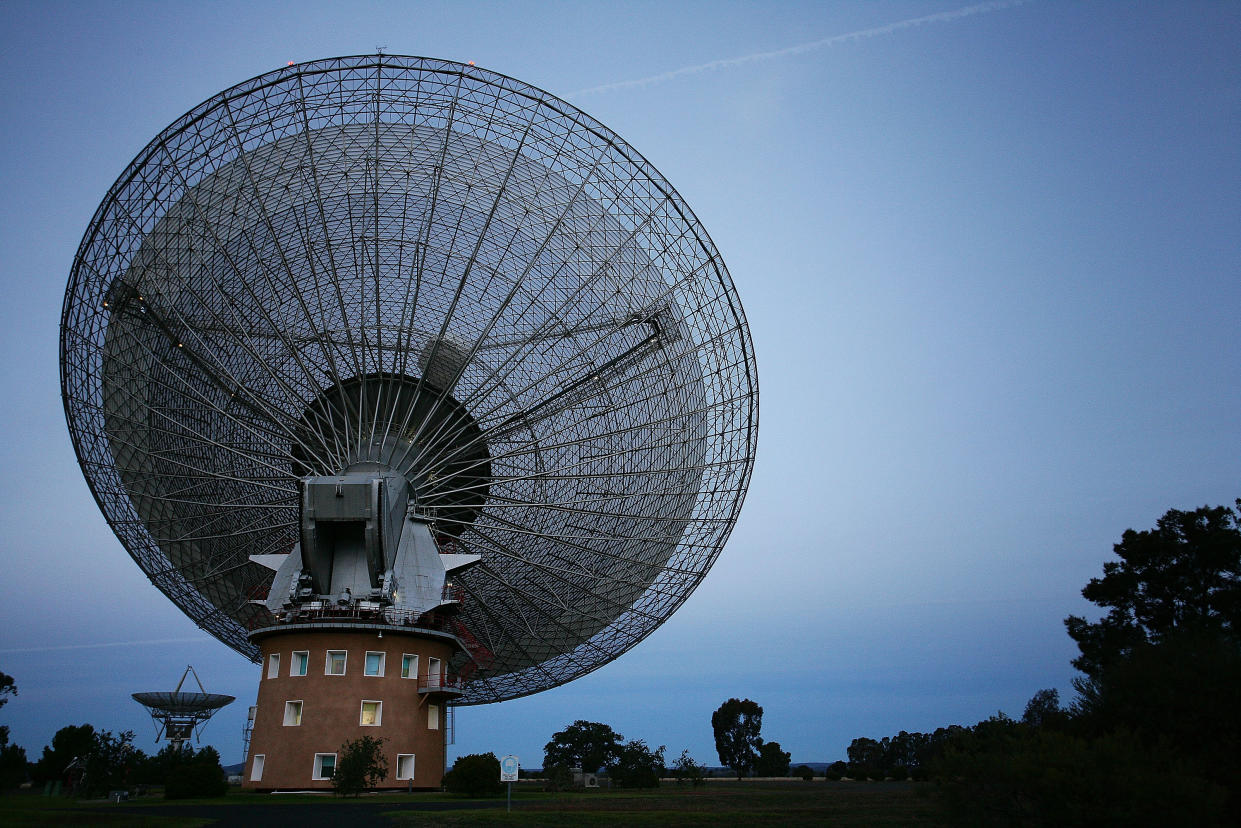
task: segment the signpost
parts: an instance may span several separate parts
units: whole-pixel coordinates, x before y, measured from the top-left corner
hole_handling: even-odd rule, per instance
[[[507,804],[506,808],[507,812],[511,812],[511,799],[512,783],[518,779],[519,773],[519,762],[517,757],[513,755],[506,755],[501,761],[501,773],[500,782],[508,782],[507,789]]]

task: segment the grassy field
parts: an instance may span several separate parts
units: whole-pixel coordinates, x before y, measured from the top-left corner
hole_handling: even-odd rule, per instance
[[[154,828],[199,828],[203,826],[255,824],[312,826],[365,821],[372,825],[417,826],[421,828],[461,828],[465,826],[725,826],[729,828],[744,826],[944,826],[937,803],[927,789],[910,783],[790,782],[768,783],[713,783],[701,788],[666,786],[650,791],[598,791],[552,794],[526,790],[514,792],[512,813],[504,812],[504,798],[469,801],[441,794],[392,794],[344,800],[321,796],[232,794],[221,799],[168,802],[156,799],[120,805],[27,795],[0,797],[0,826],[84,825],[147,826]],[[454,810],[425,810],[451,806]]]
[[[399,825],[453,828],[472,825],[519,826],[751,826],[942,826],[938,805],[927,790],[908,783],[798,782],[713,784],[697,789],[668,786],[651,791],[574,793],[515,799],[512,814],[497,810],[435,814],[391,813]]]

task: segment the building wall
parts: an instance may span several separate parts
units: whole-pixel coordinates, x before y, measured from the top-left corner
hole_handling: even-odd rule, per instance
[[[445,668],[455,648],[449,642],[394,630],[385,630],[381,640],[376,631],[308,630],[283,631],[276,629],[255,638],[263,654],[253,732],[243,778],[243,787],[256,790],[298,790],[331,789],[331,781],[312,779],[317,754],[339,754],[341,744],[366,736],[384,739],[383,752],[388,761],[388,777],[379,787],[407,789],[410,780],[397,779],[399,754],[414,754],[413,788],[437,788],[441,785],[445,758],[444,732],[446,696],[438,693],[418,693],[419,679],[425,684],[430,658],[439,658]],[[368,651],[385,653],[384,676],[365,676],[365,656]],[[327,651],[346,651],[345,675],[326,675]],[[363,700],[382,702],[380,723],[374,726],[361,724]],[[402,657],[406,654],[418,655],[418,678],[401,678]],[[286,701],[301,701],[301,724],[285,725]],[[308,652],[306,676],[292,675],[295,651]],[[438,705],[438,729],[429,729],[429,705]],[[280,654],[278,676],[269,679],[270,655]],[[261,778],[253,779],[256,756],[263,756]]]

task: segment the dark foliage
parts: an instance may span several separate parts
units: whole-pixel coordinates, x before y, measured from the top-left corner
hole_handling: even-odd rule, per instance
[[[562,765],[545,765],[543,769],[544,789],[553,792],[569,790],[574,784],[573,773],[569,767]]]
[[[759,777],[788,777],[790,764],[791,754],[782,750],[779,742],[762,742],[759,751],[759,757],[755,764],[754,774]]]
[[[1164,752],[1151,752],[1147,746],[1123,731],[1093,739],[1028,725],[1000,716],[954,734],[932,765],[931,773],[955,824],[983,826],[1020,826],[1056,828],[1110,825],[1121,826],[1222,825],[1225,793]]]
[[[493,752],[484,754],[473,754],[460,757],[455,762],[452,769],[444,776],[443,785],[451,793],[469,796],[485,796],[502,792],[505,788],[500,781],[501,769],[499,760]]]
[[[805,765],[799,765],[791,770],[791,775],[795,777],[799,777],[806,781],[810,781],[813,780],[815,775],[813,769]]]
[[[1107,664],[1130,655],[1138,645],[1161,643],[1170,634],[1192,633],[1219,636],[1236,642],[1241,640],[1241,536],[1236,513],[1227,507],[1203,507],[1191,512],[1170,510],[1158,521],[1155,530],[1141,531],[1127,530],[1113,549],[1119,560],[1104,563],[1104,577],[1092,579],[1082,591],[1084,597],[1108,611],[1102,619],[1092,623],[1081,617],[1071,615],[1065,622],[1069,634],[1077,643],[1081,654],[1072,664],[1089,677],[1096,677]]]
[[[333,788],[336,795],[345,796],[358,796],[363,791],[374,787],[388,777],[388,763],[382,748],[385,739],[364,736],[359,739],[347,742],[341,746],[332,779]]]
[[[731,697],[712,714],[712,722],[717,752],[721,763],[731,768],[739,779],[750,774],[759,757],[760,736],[763,708],[749,699],[739,700]]]
[[[624,788],[651,788],[658,787],[660,778],[666,773],[664,758],[665,747],[661,745],[657,750],[652,752],[643,740],[632,740],[622,746],[617,757],[612,764],[608,766],[608,774],[614,785]]]
[[[225,796],[228,786],[218,753],[213,747],[207,746],[195,752],[187,750],[165,752],[161,750],[161,755],[165,755],[165,799],[207,798]]]
[[[51,743],[43,748],[42,755],[36,764],[34,774],[37,782],[52,781],[60,781],[64,779],[66,767],[76,758],[87,756],[94,748],[95,732],[93,726],[86,724],[78,726],[66,726],[57,731],[53,736]]]
[[[706,784],[706,770],[704,766],[694,760],[686,748],[671,768],[672,774],[679,784],[688,783],[694,787],[699,787]]]
[[[9,744],[9,726],[0,726],[0,791],[16,787],[29,778],[26,754],[23,747],[13,744]]]
[[[8,696],[18,694],[14,678],[0,670],[0,707],[3,707],[9,700]]]
[[[551,740],[545,745],[544,766],[562,765],[568,767],[580,767],[585,773],[597,773],[600,768],[613,762],[618,757],[623,737],[606,724],[577,720],[563,730],[554,734]]]
[[[825,769],[825,778],[833,780],[838,780],[847,774],[848,766],[844,761],[835,761]]]

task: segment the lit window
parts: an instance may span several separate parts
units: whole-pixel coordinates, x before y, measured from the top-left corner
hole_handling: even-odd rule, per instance
[[[265,761],[265,755],[259,754],[254,756],[251,773],[250,781],[261,781],[263,773]]]
[[[418,655],[414,654],[404,654],[402,658],[401,673],[401,678],[409,678],[416,679],[418,670]]]
[[[368,651],[365,656],[364,674],[367,676],[383,676],[385,667],[386,655],[384,652],[380,652]]]
[[[439,706],[431,703],[428,707],[428,729],[433,730],[439,730]]]
[[[334,774],[336,759],[336,754],[332,753],[326,753],[324,754],[316,754],[314,759],[313,774],[312,778],[315,780],[330,780]]]
[[[347,651],[327,651],[325,674],[329,675],[345,675],[346,669]]]
[[[396,770],[396,780],[413,780],[415,777],[415,754],[398,754]]]
[[[279,674],[280,664],[280,653],[273,653],[268,656],[267,671],[267,678],[272,679],[277,678]]]
[[[284,726],[300,726],[302,719],[302,701],[286,701],[284,715]]]
[[[296,651],[292,653],[292,659],[290,671],[290,675],[295,676],[303,676],[307,675],[309,656],[308,651]]]
[[[364,700],[361,704],[360,725],[367,726],[380,726],[382,717],[382,701]]]

